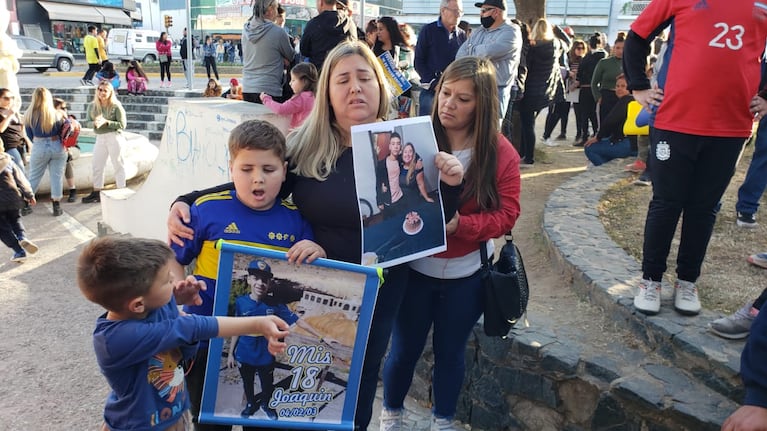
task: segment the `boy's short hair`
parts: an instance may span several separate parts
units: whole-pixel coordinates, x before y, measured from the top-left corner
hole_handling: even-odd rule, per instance
[[[229,137],[228,146],[230,157],[230,161],[234,159],[241,149],[254,150],[271,150],[283,161],[285,160],[287,151],[285,138],[281,131],[269,122],[254,119],[245,121],[234,128],[231,132]]]
[[[108,236],[92,240],[83,250],[77,262],[77,280],[80,290],[87,299],[111,311],[121,311],[131,299],[144,295],[150,290],[160,271],[170,260],[174,259],[174,253],[165,243],[152,239],[115,236]]]

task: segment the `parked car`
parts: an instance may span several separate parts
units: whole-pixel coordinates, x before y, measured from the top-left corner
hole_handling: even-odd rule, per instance
[[[23,52],[22,57],[18,59],[21,68],[34,68],[40,72],[44,72],[50,68],[55,68],[59,71],[67,72],[71,70],[74,63],[74,58],[72,54],[66,51],[52,47],[36,39],[26,36],[15,35],[11,36],[15,41],[17,45]]]
[[[124,62],[132,60],[136,60],[146,63],[151,63],[158,60],[158,56],[155,44],[160,37],[160,32],[152,30],[126,28],[110,29],[106,42],[108,56],[112,59],[118,59]]]

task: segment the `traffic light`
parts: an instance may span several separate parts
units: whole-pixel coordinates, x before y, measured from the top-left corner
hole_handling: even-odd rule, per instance
[[[167,28],[172,26],[173,22],[172,16],[168,15],[164,15],[164,26]]]

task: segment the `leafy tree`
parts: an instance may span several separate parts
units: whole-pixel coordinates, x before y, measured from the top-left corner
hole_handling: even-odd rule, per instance
[[[533,25],[539,18],[545,17],[546,0],[513,0],[516,8],[516,18],[523,22]]]

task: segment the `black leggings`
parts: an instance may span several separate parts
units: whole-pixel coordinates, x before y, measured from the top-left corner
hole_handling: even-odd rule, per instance
[[[164,81],[166,75],[169,82],[171,81],[170,64],[172,63],[169,61],[165,62],[160,62],[160,71],[161,81]]]
[[[560,135],[565,136],[566,132],[570,107],[570,102],[563,101],[562,102],[558,102],[549,105],[549,111],[545,123],[543,138],[549,138],[553,132],[553,131],[556,126],[557,122],[560,122]]]
[[[586,138],[590,136],[588,132],[589,128],[589,121],[591,124],[591,129],[592,131],[591,135],[596,135],[598,128],[598,122],[596,108],[596,102],[590,87],[582,87],[579,96],[579,103],[575,105],[580,108],[582,112],[581,120],[578,126],[578,130],[580,131],[583,138]]]
[[[219,74],[217,70],[215,57],[209,56],[205,56],[204,59],[204,64],[205,66],[208,79],[212,78],[211,77],[211,68],[212,68],[215,75],[216,80],[219,80]]]

